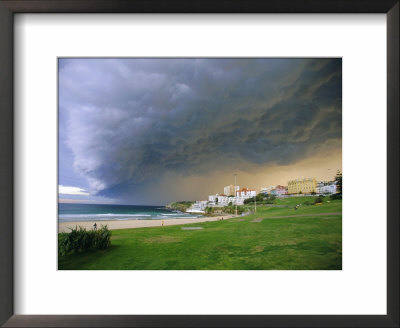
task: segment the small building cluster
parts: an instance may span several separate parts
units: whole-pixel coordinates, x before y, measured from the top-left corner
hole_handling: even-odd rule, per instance
[[[278,185],[273,189],[272,189],[270,193],[275,196],[277,197],[281,197],[288,194],[288,190],[287,187],[279,185]]]
[[[219,194],[209,195],[208,198],[209,206],[218,206],[239,205],[244,205],[244,200],[253,197],[257,194],[256,190],[245,188],[240,189],[239,185],[235,187],[231,185],[231,186],[224,187],[224,194]],[[232,191],[233,188],[233,192],[229,192],[227,196],[226,191]]]
[[[273,195],[277,197],[287,197],[305,195],[324,195],[333,194],[337,192],[336,183],[335,181],[325,182],[319,182],[314,178],[301,178],[297,179],[288,181],[288,187],[279,185],[276,186],[262,187],[260,193],[267,195]]]
[[[273,196],[281,198],[286,197],[304,196],[311,195],[325,195],[337,193],[336,181],[324,182],[319,182],[314,178],[300,178],[298,179],[288,181],[288,186],[282,186],[282,185],[263,187],[260,189],[260,193],[266,196]],[[193,213],[204,213],[207,206],[208,207],[221,207],[231,205],[243,205],[245,200],[256,196],[258,192],[254,189],[250,189],[245,187],[241,188],[239,186],[229,185],[224,187],[224,193],[209,195],[207,200],[197,201],[186,211]]]

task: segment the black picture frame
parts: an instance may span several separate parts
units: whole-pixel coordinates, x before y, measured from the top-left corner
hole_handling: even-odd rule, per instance
[[[0,324],[6,327],[163,327],[167,326],[184,327],[197,327],[201,326],[214,327],[294,327],[399,327],[399,91],[399,0],[272,0],[268,1],[250,0],[127,0],[0,0],[0,150],[0,207],[1,211],[0,224]],[[14,315],[13,280],[13,241],[14,190],[13,186],[14,166],[13,123],[13,19],[15,13],[385,13],[387,18],[387,315],[248,315],[233,316],[219,315],[206,316],[198,315],[105,315]]]

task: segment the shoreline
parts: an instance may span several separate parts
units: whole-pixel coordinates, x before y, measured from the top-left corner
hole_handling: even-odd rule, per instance
[[[163,219],[141,220],[115,220],[93,221],[84,221],[62,222],[58,223],[58,233],[66,232],[70,232],[70,228],[81,227],[89,230],[93,229],[93,224],[96,222],[98,229],[103,225],[107,225],[110,230],[127,229],[135,228],[156,227],[161,227],[163,221],[165,226],[178,225],[198,223],[205,222],[217,221],[222,219],[225,220],[234,217],[234,215],[220,215],[222,216],[210,217],[206,217],[187,219]]]

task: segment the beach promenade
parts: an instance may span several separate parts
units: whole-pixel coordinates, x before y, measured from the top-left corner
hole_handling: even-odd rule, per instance
[[[110,230],[125,229],[135,228],[154,227],[161,227],[163,223],[164,226],[177,225],[205,222],[217,221],[223,218],[224,220],[233,217],[232,215],[227,215],[223,216],[212,217],[190,218],[176,219],[154,220],[118,220],[96,221],[98,229],[103,225],[107,225]],[[94,221],[76,221],[74,222],[63,222],[59,223],[58,228],[59,233],[66,232],[70,232],[71,229],[77,226],[83,227],[88,230],[93,229]]]

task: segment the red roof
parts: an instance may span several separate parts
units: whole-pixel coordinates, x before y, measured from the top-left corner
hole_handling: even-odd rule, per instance
[[[275,189],[286,189],[286,187],[284,186],[278,185],[278,187],[277,185]]]

